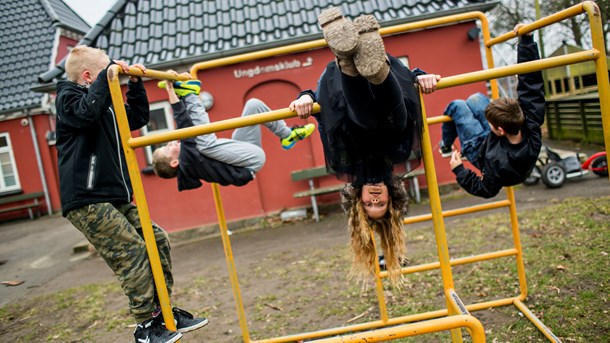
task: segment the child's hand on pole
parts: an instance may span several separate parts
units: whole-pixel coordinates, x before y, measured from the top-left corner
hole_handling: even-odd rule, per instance
[[[453,170],[460,165],[462,165],[461,154],[459,151],[455,150],[454,150],[451,157],[450,164],[451,170]]]

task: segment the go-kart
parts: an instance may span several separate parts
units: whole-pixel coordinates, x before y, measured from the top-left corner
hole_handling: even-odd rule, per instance
[[[581,155],[580,153],[562,158],[559,154],[547,146],[542,147],[546,153],[544,157],[542,155],[538,158],[538,162],[528,177],[523,183],[526,185],[535,185],[541,180],[549,188],[560,188],[566,180],[572,178],[581,177],[591,172],[601,177],[608,177],[608,166],[606,152],[599,152],[592,155],[581,164]]]

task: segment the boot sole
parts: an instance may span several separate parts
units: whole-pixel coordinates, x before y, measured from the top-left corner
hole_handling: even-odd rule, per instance
[[[361,75],[374,83],[380,83],[387,74],[389,69],[387,62],[387,57],[384,44],[378,30],[379,25],[373,16],[368,15],[357,18],[354,24],[359,32],[360,40],[358,51],[353,57],[356,68]]]
[[[335,56],[341,59],[345,59],[351,57],[358,49],[359,38],[358,33],[354,24],[345,18],[342,14],[339,8],[333,7],[322,12],[318,17],[318,21],[322,29],[324,37],[329,47]]]

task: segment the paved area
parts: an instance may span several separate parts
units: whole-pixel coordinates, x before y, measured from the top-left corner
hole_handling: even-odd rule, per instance
[[[24,281],[19,286],[0,286],[0,307],[18,301],[24,297],[66,289],[71,287],[115,279],[110,270],[99,257],[92,257],[87,253],[73,253],[73,247],[83,242],[84,238],[69,222],[60,216],[56,215],[32,220],[27,219],[0,224],[0,281]],[[318,223],[311,221],[285,224],[280,228],[243,232],[237,231],[231,237],[234,255],[237,262],[240,258],[255,259],[263,256],[267,250],[279,246],[295,246],[314,237],[320,248],[346,243],[348,238],[344,216],[338,211],[324,212],[322,220]],[[570,180],[559,189],[549,189],[541,184],[529,187],[521,186],[514,188],[518,211],[545,206],[557,199],[580,196],[595,197],[610,196],[610,181],[591,174],[581,178]],[[178,281],[189,276],[189,271],[196,270],[203,263],[217,263],[224,266],[223,247],[218,237],[181,241],[180,236],[172,236],[174,269]],[[443,210],[469,206],[483,202],[505,199],[504,192],[494,199],[486,200],[466,195],[460,191],[443,198]],[[424,203],[411,206],[410,215],[429,213],[429,204]]]

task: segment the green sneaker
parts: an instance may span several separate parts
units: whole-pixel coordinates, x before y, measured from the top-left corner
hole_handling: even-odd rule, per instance
[[[304,126],[296,126],[292,128],[291,134],[287,137],[281,140],[281,145],[284,150],[289,150],[295,145],[298,140],[302,140],[306,138],[312,134],[315,129],[315,124],[307,124]]]
[[[197,80],[188,80],[186,81],[176,81],[173,83],[174,91],[179,97],[183,97],[189,94],[194,94],[198,95],[200,91],[201,87],[201,81]],[[166,88],[166,81],[161,81],[157,84],[159,88],[164,89]]]

